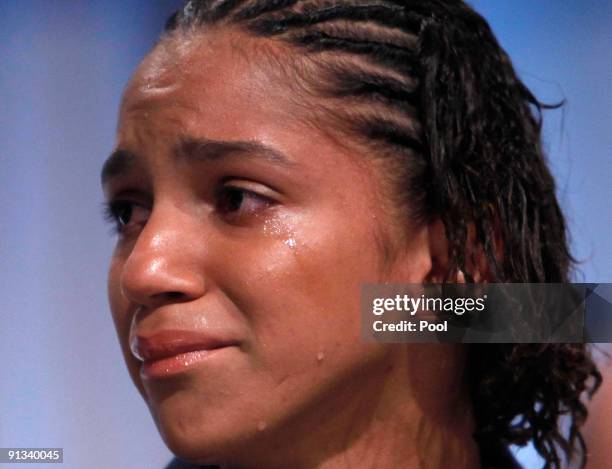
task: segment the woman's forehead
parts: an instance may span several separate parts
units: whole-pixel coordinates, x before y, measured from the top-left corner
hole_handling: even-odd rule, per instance
[[[312,147],[314,142],[324,144],[328,149],[333,147],[334,153],[356,154],[355,143],[343,138],[326,115],[320,99],[305,92],[292,81],[291,65],[279,65],[281,49],[291,47],[286,45],[262,47],[260,41],[275,42],[248,36],[231,30],[219,30],[205,33],[193,33],[193,37],[181,33],[163,40],[145,59],[138,68],[125,91],[119,116],[118,129],[119,144],[139,145],[148,141],[189,137],[228,141],[233,140],[269,142],[278,142],[286,152],[301,151],[302,147]],[[136,141],[133,137],[139,133],[141,137]]]
[[[122,101],[121,114],[147,106],[163,103],[164,107],[209,111],[217,107],[241,109],[245,118],[256,118],[257,114],[273,111],[286,114],[285,118],[296,114],[296,109],[288,109],[299,100],[285,71],[281,72],[274,65],[274,61],[264,60],[260,45],[255,43],[266,40],[252,38],[235,30],[225,30],[202,33],[178,33],[164,38],[147,56],[139,66],[127,86]]]
[[[150,51],[138,67],[127,86],[163,86],[169,82],[188,82],[205,79],[210,82],[216,79],[224,83],[228,78],[239,79],[243,82],[255,82],[258,78],[263,79],[264,72],[268,80],[273,74],[272,61],[264,61],[265,57],[274,54],[277,65],[280,57],[288,51],[289,47],[276,41],[253,37],[238,29],[226,27],[194,32],[178,31],[167,35]]]

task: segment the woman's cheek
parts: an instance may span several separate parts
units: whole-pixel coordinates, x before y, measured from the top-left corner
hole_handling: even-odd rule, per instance
[[[294,345],[303,340],[303,346],[318,348],[322,346],[312,339],[319,336],[322,340],[337,327],[345,327],[351,338],[358,331],[360,287],[363,280],[373,275],[372,266],[378,265],[368,252],[355,253],[351,243],[345,242],[350,230],[338,232],[328,229],[335,224],[305,223],[303,226],[292,225],[290,229],[279,229],[246,245],[238,245],[223,251],[234,254],[218,265],[219,287],[231,300],[251,323],[257,337],[268,342],[287,336],[291,337]],[[364,236],[352,230],[351,236]],[[242,260],[233,263],[230,257]]]

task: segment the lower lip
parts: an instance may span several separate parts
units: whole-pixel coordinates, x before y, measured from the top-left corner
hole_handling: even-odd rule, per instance
[[[142,363],[141,370],[141,377],[150,379],[161,378],[181,373],[186,371],[209,359],[220,351],[227,347],[208,350],[201,350],[182,353],[177,355],[156,360],[146,361]]]

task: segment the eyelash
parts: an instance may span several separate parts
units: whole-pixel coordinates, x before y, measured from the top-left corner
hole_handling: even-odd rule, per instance
[[[268,197],[253,191],[239,186],[229,185],[225,185],[215,192],[215,209],[219,216],[229,223],[234,224],[238,224],[245,217],[258,215],[262,211],[276,204],[272,199]],[[138,203],[127,200],[118,199],[104,204],[104,217],[106,221],[112,225],[114,233],[121,235],[125,233],[127,227],[129,227],[134,208],[139,207],[145,210],[150,210]],[[264,207],[253,209],[248,213],[238,213],[245,203],[245,202],[256,200],[256,203],[262,203]],[[121,212],[127,209],[132,210],[128,215],[130,219],[122,223],[121,218],[126,214]],[[233,196],[240,195],[240,200],[232,199],[224,199],[224,197]],[[239,203],[238,207],[235,203]],[[146,221],[140,223],[144,224]]]
[[[238,222],[241,217],[247,217],[250,215],[255,215],[275,204],[273,200],[263,195],[243,187],[232,185],[224,185],[215,195],[215,205],[217,212],[229,222]],[[239,211],[245,202],[258,203],[265,205],[263,207],[256,208],[247,213],[234,213]],[[229,199],[225,200],[222,198],[236,195],[240,195],[240,206],[230,211],[230,206],[237,202],[235,199],[231,200]],[[222,205],[227,202],[227,206]]]
[[[133,212],[135,206],[142,206],[131,201],[125,200],[114,200],[104,204],[104,217],[106,221],[112,225],[114,234],[123,234],[130,221],[123,223],[121,222],[122,210],[129,209]],[[132,215],[130,212],[130,219]]]

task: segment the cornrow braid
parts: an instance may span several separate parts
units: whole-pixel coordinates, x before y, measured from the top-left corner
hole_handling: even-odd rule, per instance
[[[233,15],[234,21],[243,21],[255,19],[265,14],[269,14],[279,10],[286,9],[295,5],[299,0],[256,0],[251,2],[243,9]]]
[[[476,264],[466,257],[469,227],[474,227],[475,239],[469,241],[485,254],[492,282],[567,282],[573,262],[567,243],[565,221],[555,196],[555,183],[547,167],[540,141],[542,110],[551,107],[540,103],[518,78],[506,53],[502,50],[485,20],[461,0],[191,0],[167,22],[167,33],[215,25],[236,26],[250,35],[288,43],[314,66],[307,68],[309,85],[320,97],[343,101],[344,105],[324,107],[337,124],[359,140],[371,143],[376,153],[392,158],[401,177],[396,191],[404,197],[413,221],[443,220],[449,245],[448,281],[460,269],[471,282],[474,277],[466,266]],[[588,413],[580,398],[594,393],[602,379],[584,344],[489,344],[471,346],[468,358],[469,383],[477,427],[475,436],[484,454],[488,448],[500,443],[522,445],[531,441],[545,460],[545,468],[556,468],[577,456],[584,467],[587,456],[580,428]],[[562,415],[570,422],[567,434],[558,427]]]
[[[338,97],[351,97],[355,98],[364,97],[368,97],[373,100],[378,100],[389,106],[394,106],[404,111],[407,103],[415,108],[418,104],[418,94],[416,88],[410,88],[408,84],[392,77],[365,71],[345,70],[341,80],[339,78],[334,84],[334,91],[333,96]],[[340,71],[335,71],[335,76],[339,75]]]
[[[264,34],[280,34],[291,28],[310,26],[338,19],[360,21],[367,21],[389,27],[402,28],[412,19],[411,26],[418,30],[419,20],[399,6],[372,5],[362,5],[352,6],[340,4],[314,11],[308,14],[291,13],[279,19],[265,18],[258,22],[257,26],[253,29]]]

